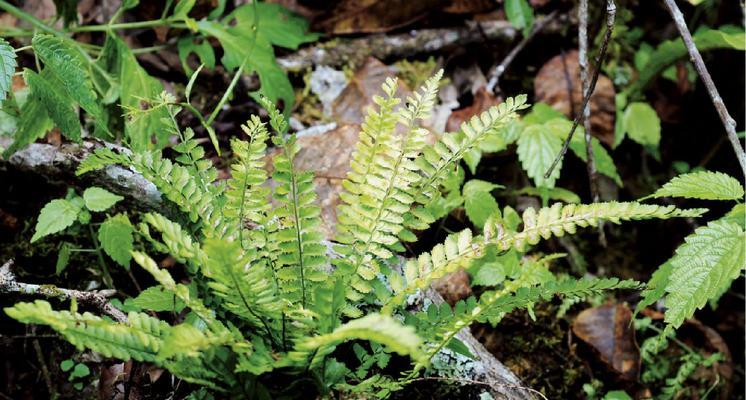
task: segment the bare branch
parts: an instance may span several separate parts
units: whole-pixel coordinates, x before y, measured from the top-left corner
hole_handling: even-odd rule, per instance
[[[746,153],[738,138],[736,131],[736,122],[730,115],[714,83],[710,74],[705,65],[701,55],[695,45],[690,32],[687,27],[683,15],[674,0],[664,0],[664,1],[683,40],[691,59],[709,94],[725,129],[728,137],[742,169],[743,174],[746,176]]]
[[[616,10],[616,6],[613,0],[608,0],[606,10],[607,15],[606,22],[606,31],[603,40],[596,62],[596,66],[594,70],[593,76],[587,91],[585,91],[581,110],[585,110],[595,89],[603,62],[605,58],[610,39],[613,32]],[[545,174],[545,178],[549,178],[554,169],[567,152],[571,140],[578,125],[583,118],[583,112],[576,114],[571,130],[564,142],[561,150]]]
[[[96,308],[116,321],[121,322],[127,322],[127,317],[123,312],[112,305],[107,299],[107,295],[113,294],[112,290],[100,291],[82,291],[70,289],[60,288],[50,285],[41,285],[18,282],[15,276],[10,269],[13,264],[13,260],[9,260],[0,267],[0,293],[14,293],[62,299],[63,300],[74,299],[80,303]]]
[[[489,79],[485,89],[489,92],[495,92],[496,89],[499,90],[499,80],[502,75],[507,69],[519,52],[541,31],[554,19],[558,11],[554,11],[541,20],[534,24],[533,28],[530,33],[523,38],[506,56],[500,63],[492,68],[488,74]]]

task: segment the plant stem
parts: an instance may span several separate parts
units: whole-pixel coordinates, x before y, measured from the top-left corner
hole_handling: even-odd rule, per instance
[[[59,36],[60,34],[54,29],[48,26],[43,22],[32,15],[27,13],[3,0],[0,0],[0,9],[7,12],[13,16],[17,18],[28,22],[36,28],[51,34]]]
[[[746,177],[746,153],[736,133],[736,122],[730,115],[714,83],[710,74],[705,65],[701,55],[695,44],[681,12],[674,0],[664,0],[668,10],[683,40],[691,59],[711,98],[713,104],[720,118],[741,167],[743,173]]]
[[[207,125],[211,125],[214,121],[232,93],[237,83],[240,78],[244,68],[246,64],[246,60],[244,60],[236,71],[228,87],[224,93],[220,100],[206,121]]]
[[[113,281],[103,256],[100,245],[97,239],[92,227],[88,225],[89,230],[92,240],[94,244],[99,263],[102,269],[104,283],[110,288],[114,288]]]
[[[138,29],[149,28],[163,26],[169,26],[172,28],[187,28],[187,24],[183,23],[175,22],[169,19],[156,19],[158,20],[140,21],[113,24],[80,26],[69,29],[68,32],[78,33],[79,32],[97,32],[113,30]]]
[[[588,89],[585,93],[581,109],[584,110],[588,105],[590,98],[594,91],[600,73],[600,69],[606,55],[606,51],[613,31],[616,8],[615,4],[613,0],[607,0],[607,10],[606,30],[600,50],[597,58],[593,76]],[[549,178],[553,170],[562,159],[567,152],[569,145],[574,133],[583,117],[582,111],[575,118],[571,129],[563,144],[562,149],[544,175],[545,178]]]

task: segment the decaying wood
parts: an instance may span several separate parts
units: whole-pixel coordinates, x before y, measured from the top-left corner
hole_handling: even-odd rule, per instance
[[[83,291],[61,288],[50,285],[41,285],[18,282],[11,270],[14,261],[10,260],[0,267],[0,293],[14,293],[52,298],[58,298],[63,300],[74,299],[81,304],[87,305],[96,309],[109,316],[119,322],[127,322],[127,316],[121,311],[112,305],[107,299],[108,291]]]
[[[339,38],[302,49],[294,53],[277,59],[278,64],[286,70],[296,71],[319,65],[336,66],[360,63],[371,56],[380,59],[403,57],[424,53],[429,53],[453,46],[462,46],[487,40],[508,42],[512,42],[517,38],[518,32],[508,21],[487,21],[485,22],[468,22],[465,26],[456,28],[421,29],[399,34],[375,34],[360,38]],[[568,22],[557,18],[542,29],[546,32],[559,32]],[[543,18],[539,18],[535,24],[542,25]]]
[[[0,168],[15,169],[36,173],[55,179],[63,179],[72,184],[83,186],[87,183],[94,183],[113,192],[127,197],[133,206],[143,210],[157,210],[162,213],[167,204],[154,185],[136,172],[117,166],[111,166],[97,173],[91,172],[81,177],[75,176],[75,171],[82,160],[96,148],[105,145],[100,141],[86,140],[81,144],[67,144],[60,147],[44,144],[33,144],[11,156],[9,160],[0,160]],[[464,382],[475,381],[481,382],[496,399],[515,399],[519,400],[534,399],[533,390],[522,386],[520,380],[473,337],[468,329],[464,329],[457,336],[478,359],[464,361],[470,365],[462,370],[465,376],[451,377]],[[115,319],[126,318],[120,311],[112,308],[102,295],[94,292],[84,292],[55,288],[53,297],[76,298],[79,302],[90,304]],[[7,275],[0,276],[0,292],[21,292],[29,294],[50,295],[41,290],[43,286],[17,283],[7,267]],[[431,302],[438,304],[443,302],[442,297],[433,289],[427,291],[426,296]],[[0,139],[0,146],[9,144]]]

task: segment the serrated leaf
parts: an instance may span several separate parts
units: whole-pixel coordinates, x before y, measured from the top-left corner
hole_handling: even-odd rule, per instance
[[[554,187],[556,179],[559,177],[562,165],[562,161],[556,166],[549,178],[544,178],[544,175],[562,148],[562,140],[556,135],[541,126],[534,125],[528,127],[523,131],[518,139],[518,147],[517,152],[523,168],[534,181],[537,186]]]
[[[663,186],[654,193],[648,197],[656,198],[663,197],[675,197],[692,198],[706,200],[742,200],[744,196],[744,189],[740,182],[734,178],[724,173],[707,171],[698,171],[677,176]]]
[[[481,191],[472,193],[468,196],[464,195],[464,207],[468,218],[475,226],[481,229],[490,216],[499,210],[498,204],[492,195],[488,192]]]
[[[94,122],[101,124],[102,111],[90,80],[87,62],[76,48],[71,45],[66,39],[44,34],[36,34],[32,40],[32,45],[36,54],[51,71],[62,83],[68,95],[80,104],[83,109],[94,117]]]
[[[628,105],[623,115],[623,123],[624,129],[628,137],[642,145],[657,148],[659,144],[661,136],[661,129],[660,120],[656,112],[648,103],[642,102],[633,102]]]
[[[170,291],[166,290],[160,285],[155,285],[144,290],[135,298],[126,300],[124,305],[131,305],[141,309],[158,312],[180,312],[186,305]]]
[[[76,221],[78,214],[81,210],[81,207],[73,202],[65,199],[55,199],[46,204],[41,211],[35,228],[35,232],[31,240],[32,244],[41,238],[48,235],[59,232],[70,226]]]
[[[100,212],[104,211],[123,199],[123,197],[112,193],[102,188],[96,187],[90,187],[85,190],[83,194],[83,198],[85,202],[85,206],[90,210],[96,212]]]
[[[669,282],[673,266],[670,258],[656,270],[652,275],[641,295],[641,299],[637,305],[634,313],[635,315],[648,306],[653,304],[664,296],[666,288]]]
[[[13,75],[17,66],[16,55],[12,46],[4,39],[0,38],[0,101],[4,100],[7,94],[11,89]]]
[[[106,219],[101,225],[98,232],[98,238],[102,248],[106,254],[119,264],[127,268],[129,267],[134,242],[133,227],[128,218],[123,213]]]
[[[744,268],[746,245],[746,232],[735,224],[723,221],[713,221],[706,226],[698,228],[693,234],[685,238],[685,243],[679,247],[671,261],[673,268],[667,288],[665,321],[676,329],[698,309],[703,307],[709,299],[718,296],[731,285],[732,281],[738,277]]]
[[[47,131],[53,128],[53,122],[49,117],[43,104],[36,98],[30,96],[21,109],[21,113],[13,143],[2,153],[5,159],[18,150],[27,146],[45,135]]]
[[[477,286],[496,286],[502,283],[506,279],[505,267],[500,262],[490,262],[482,265],[472,279],[471,284]]]
[[[63,242],[61,246],[59,251],[55,269],[55,274],[58,275],[63,272],[69,263],[72,248],[71,244],[67,242]]]
[[[80,124],[78,118],[78,113],[74,106],[74,101],[67,93],[61,82],[53,75],[46,72],[49,70],[44,70],[41,75],[37,74],[28,68],[24,72],[24,79],[29,86],[32,94],[46,109],[48,114],[59,128],[62,134],[70,140],[78,142],[81,138]]]

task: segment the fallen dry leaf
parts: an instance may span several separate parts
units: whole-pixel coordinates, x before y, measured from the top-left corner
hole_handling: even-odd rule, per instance
[[[580,83],[580,71],[578,61],[578,52],[574,50],[565,54],[565,61],[563,66],[562,54],[555,56],[542,66],[535,79],[534,86],[536,102],[544,102],[571,118],[575,118],[570,111],[580,112],[583,95]],[[600,140],[610,146],[613,145],[615,121],[615,90],[613,84],[609,78],[600,74],[594,93],[591,98],[591,118],[592,134]],[[572,86],[572,108],[570,101],[566,76],[568,76]]]
[[[634,381],[638,379],[640,368],[640,355],[639,348],[636,342],[634,326],[631,322],[632,314],[629,308],[623,304],[609,304],[584,310],[576,318],[572,326],[572,331],[574,335],[594,349],[602,361],[625,380]]]
[[[332,104],[332,115],[338,124],[360,124],[365,116],[368,106],[373,105],[372,98],[373,95],[382,95],[382,91],[381,86],[387,77],[394,76],[397,70],[393,67],[387,66],[375,58],[369,57],[363,66],[359,68],[346,86]],[[403,81],[399,81],[399,88],[397,95],[402,98],[408,97],[412,93]]]
[[[470,284],[470,279],[468,273],[462,269],[459,270],[433,282],[433,286],[449,305],[453,306],[460,300],[464,300],[473,294]]]
[[[446,131],[451,132],[455,132],[459,130],[461,124],[473,116],[482,112],[493,106],[498,105],[502,100],[488,92],[483,86],[482,88],[478,89],[474,96],[474,99],[471,105],[460,109],[453,112],[448,119],[446,126]]]
[[[424,17],[432,10],[437,9],[450,2],[446,0],[422,0],[418,1],[404,0],[342,0],[337,2],[332,10],[313,23],[312,29],[322,31],[326,33],[343,34],[385,32],[408,25]]]
[[[342,181],[348,172],[351,154],[358,140],[359,129],[358,125],[345,125],[323,134],[298,137],[297,142],[301,149],[296,156],[294,164],[298,169],[313,171],[316,176],[314,180],[318,197],[317,201],[321,209],[322,229],[327,239],[333,238],[337,221],[336,208],[339,203],[339,194],[342,189]],[[268,155],[267,160],[267,168],[271,171],[271,158],[278,154],[279,149],[272,149]]]
[[[443,8],[442,11],[454,14],[466,14],[481,13],[489,11],[496,7],[496,2],[493,0],[451,0],[449,5]]]

